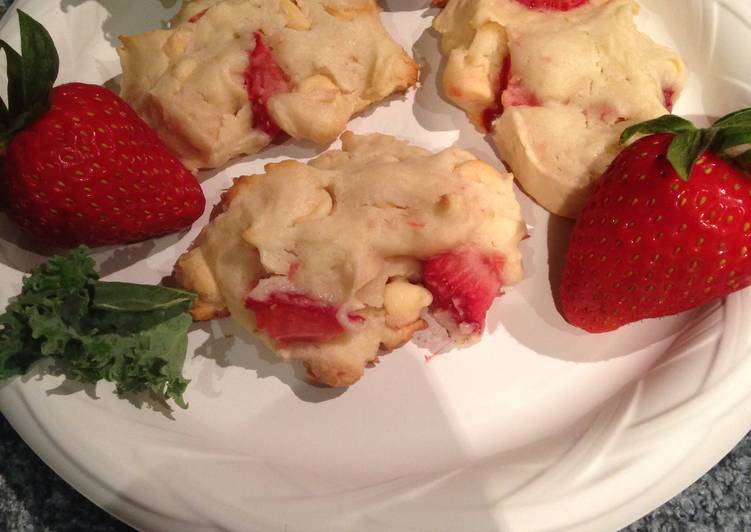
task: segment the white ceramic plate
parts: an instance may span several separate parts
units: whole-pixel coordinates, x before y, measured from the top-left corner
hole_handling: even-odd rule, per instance
[[[308,386],[294,368],[277,362],[254,340],[227,321],[195,327],[190,336],[188,410],[169,413],[115,399],[110,384],[87,387],[36,373],[1,386],[1,411],[38,454],[78,490],[131,525],[149,530],[378,531],[386,530],[471,531],[606,530],[624,526],[667,500],[708,470],[751,428],[751,293],[744,290],[718,305],[671,318],[633,325],[607,335],[588,335],[565,324],[554,308],[549,286],[558,273],[569,224],[549,216],[519,193],[532,237],[523,243],[527,278],[492,307],[488,337],[478,346],[425,360],[425,352],[411,344],[389,355],[356,386],[345,391]],[[745,0],[645,0],[639,24],[660,42],[679,48],[689,67],[688,87],[675,112],[697,117],[716,116],[751,103],[751,10]],[[353,131],[392,133],[434,150],[455,142],[495,162],[490,145],[468,125],[464,115],[437,96],[435,79],[440,63],[427,0],[389,0],[382,16],[390,31],[423,64],[422,90],[379,106],[351,123]],[[61,81],[104,82],[119,73],[113,36],[155,28],[176,9],[174,0],[127,2],[116,0],[20,0],[17,5],[49,27],[61,53]],[[169,272],[209,214],[188,233],[95,254],[108,279],[156,283]],[[0,304],[19,291],[22,273],[45,258],[4,221],[0,225]],[[308,144],[289,142],[202,177],[207,199],[213,204],[234,175],[259,171],[264,163],[288,157],[309,158],[321,150]],[[0,37],[18,44],[16,16],[7,14]]]

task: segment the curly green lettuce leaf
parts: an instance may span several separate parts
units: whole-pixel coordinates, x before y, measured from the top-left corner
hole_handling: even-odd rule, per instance
[[[66,255],[57,256],[35,270],[24,280],[21,294],[0,317],[0,379],[24,374],[35,361],[48,357],[59,360],[70,378],[83,382],[93,383],[103,379],[115,383],[118,395],[148,391],[164,400],[171,399],[180,407],[187,408],[182,396],[188,384],[182,373],[187,347],[187,333],[192,321],[188,312],[196,295],[189,292],[155,286],[99,281],[88,248],[82,247]]]

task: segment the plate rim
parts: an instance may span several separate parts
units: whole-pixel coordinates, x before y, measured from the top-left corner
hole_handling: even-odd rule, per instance
[[[35,426],[28,420],[37,420],[32,410],[24,411],[11,403],[11,394],[20,392],[20,380],[0,387],[0,408],[11,425],[45,463],[75,489],[109,513],[136,528],[153,528],[153,521],[147,522],[140,519],[150,519],[139,505],[128,499],[117,499],[117,505],[108,504],[101,491],[109,489],[82,469],[71,467],[71,462],[66,463],[64,450],[56,448],[54,440],[49,438],[42,425]],[[705,448],[694,457],[700,465],[693,467],[690,475],[682,475],[663,479],[665,493],[672,492],[656,504],[650,502],[647,510],[625,522],[613,515],[603,517],[602,526],[624,526],[659,506],[702,476],[737,444],[751,428],[751,394],[745,396],[736,409],[727,412],[715,421],[726,428],[722,430],[708,431],[701,442],[711,442],[714,452],[708,453]],[[747,289],[727,299],[730,306],[751,307],[751,291]],[[0,20],[0,30],[24,1],[14,3]],[[172,521],[163,523],[157,528],[166,530],[170,528]],[[743,359],[748,359],[751,354],[751,349],[748,345]],[[727,4],[729,0],[704,0]],[[690,483],[684,483],[687,476],[691,477]],[[725,450],[719,451],[727,447],[728,441],[733,444]],[[638,508],[646,507],[642,501]],[[714,441],[722,439],[722,445]],[[583,531],[589,528],[575,528]],[[749,360],[744,360],[750,368]],[[590,528],[596,531],[603,528]],[[683,487],[673,489],[679,484]],[[598,524],[593,522],[586,526]],[[747,19],[751,24],[751,16]]]

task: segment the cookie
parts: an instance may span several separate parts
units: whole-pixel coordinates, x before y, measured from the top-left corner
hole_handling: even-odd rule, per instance
[[[678,55],[654,42],[636,28],[634,18],[640,8],[635,0],[450,0],[432,24],[441,35],[441,50],[447,59],[442,84],[445,96],[464,110],[479,129],[492,132],[493,141],[527,193],[549,211],[567,217],[576,217],[584,204],[592,183],[604,170],[619,151],[619,135],[629,125],[669,113],[683,86],[684,66]]]
[[[434,154],[392,137],[376,134],[361,137],[347,132],[342,137],[342,149],[328,152],[306,164],[290,160],[267,165],[264,174],[239,177],[224,196],[218,214],[200,234],[192,248],[177,261],[175,276],[181,286],[195,291],[200,295],[193,309],[194,319],[203,320],[230,315],[244,327],[255,333],[284,360],[303,362],[312,380],[333,386],[347,386],[359,380],[367,364],[376,360],[380,349],[391,350],[409,340],[415,332],[425,327],[424,313],[429,310],[458,343],[472,343],[482,336],[487,308],[504,287],[518,283],[523,274],[518,244],[526,233],[510,174],[502,174],[467,152],[453,147]]]
[[[118,50],[123,70],[122,96],[158,133],[172,151],[191,169],[219,167],[234,157],[258,152],[282,131],[297,139],[306,139],[322,145],[332,141],[342,132],[350,118],[372,104],[416,85],[418,66],[389,36],[380,21],[376,0],[187,0],[168,28],[122,38],[122,47]]]

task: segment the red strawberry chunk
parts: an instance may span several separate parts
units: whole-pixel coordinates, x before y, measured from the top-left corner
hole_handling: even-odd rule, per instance
[[[289,266],[287,276],[289,279],[293,279],[295,275],[299,268],[299,262],[295,261],[292,261]]]
[[[663,97],[664,105],[667,110],[671,112],[673,108],[675,95],[675,89],[671,87],[667,87],[663,89]]]
[[[577,8],[587,3],[589,0],[516,0],[530,9],[542,11],[566,11]]]
[[[494,104],[484,111],[482,118],[483,125],[486,131],[491,131],[493,122],[503,113],[506,108],[523,105],[530,106],[539,106],[540,102],[534,94],[523,86],[518,78],[513,78],[511,74],[511,59],[510,55],[505,55],[498,78]]]
[[[191,17],[189,19],[189,23],[195,23],[199,21],[206,13],[208,10],[208,8],[197,13]]]
[[[423,263],[423,283],[433,296],[432,308],[449,312],[456,325],[472,333],[480,333],[484,328],[486,313],[495,297],[500,295],[502,286],[501,275],[504,261],[502,256],[484,251],[473,246],[463,246],[431,257]]]
[[[591,332],[605,332],[638,320],[675,314],[708,302],[751,284],[751,213],[746,207],[751,191],[751,182],[732,165],[708,152],[700,157],[686,182],[679,178],[665,156],[673,135],[655,134],[640,139],[621,153],[599,180],[572,233],[561,285],[562,314],[571,324]]]
[[[507,108],[517,106],[537,106],[541,105],[535,94],[530,91],[525,87],[521,83],[518,79],[512,79],[509,83],[507,88],[502,95],[502,108]]]
[[[511,63],[510,55],[506,55],[503,60],[500,73],[498,77],[494,104],[483,112],[482,121],[486,131],[492,130],[492,122],[503,113],[504,109],[502,99],[503,93],[508,86],[510,77]]]
[[[604,102],[596,102],[588,106],[585,111],[588,117],[592,117],[602,122],[609,124],[616,124],[625,121],[625,117],[621,116],[618,109],[609,103]]]
[[[328,341],[345,333],[345,330],[337,318],[338,308],[301,294],[281,292],[271,293],[268,298],[262,301],[248,297],[245,301],[245,306],[254,312],[258,330],[265,331],[274,339],[282,345],[294,343],[318,343]]]
[[[262,131],[272,137],[279,133],[280,129],[269,113],[267,105],[269,99],[274,95],[289,90],[289,85],[285,74],[265,44],[261,32],[255,32],[255,45],[249,56],[249,63],[245,73],[247,94],[251,104],[253,119],[253,127]]]

